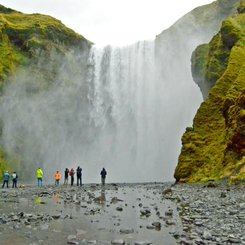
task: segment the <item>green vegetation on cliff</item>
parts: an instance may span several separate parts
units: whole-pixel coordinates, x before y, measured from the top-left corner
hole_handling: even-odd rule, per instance
[[[241,178],[245,177],[245,72],[245,14],[240,10],[240,14],[224,21],[220,31],[211,41],[208,45],[203,45],[197,48],[192,57],[194,78],[205,80],[207,88],[211,88],[207,98],[200,107],[194,119],[193,128],[188,128],[182,138],[182,149],[174,175],[177,181],[192,182],[205,182],[211,180],[218,180],[233,176],[237,176]],[[241,1],[240,9],[244,6]]]
[[[37,14],[24,14],[4,7],[0,5],[0,90],[9,75],[13,74],[17,66],[22,65],[26,65],[30,63],[30,59],[37,58],[39,57],[42,51],[46,52],[47,57],[52,50],[56,50],[58,52],[64,52],[73,47],[88,47],[92,44],[83,37],[72,30],[66,27],[59,21],[49,16]]]

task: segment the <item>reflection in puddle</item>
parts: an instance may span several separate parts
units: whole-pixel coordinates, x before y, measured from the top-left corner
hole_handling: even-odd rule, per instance
[[[59,193],[55,192],[57,193],[54,193],[53,197],[55,205],[56,204],[60,203],[59,202]]]
[[[164,187],[160,185],[159,187],[146,185],[118,186],[107,185],[101,188],[96,186],[85,186],[84,184],[83,188],[60,188],[50,187],[45,190],[45,195],[41,197],[39,191],[35,188],[30,188],[15,198],[20,201],[17,203],[11,203],[8,208],[9,213],[16,209],[17,215],[19,210],[29,215],[33,215],[33,223],[31,220],[29,226],[25,224],[18,224],[20,231],[13,233],[17,240],[25,232],[31,231],[33,238],[29,239],[29,235],[24,237],[25,241],[19,241],[13,244],[23,245],[30,244],[33,240],[41,239],[43,235],[49,238],[49,244],[63,245],[68,236],[71,234],[80,239],[103,241],[110,241],[117,238],[124,239],[127,244],[135,244],[135,241],[151,240],[153,244],[163,244],[163,239],[169,245],[177,244],[169,233],[177,230],[180,223],[175,204],[169,200],[163,198],[161,194]],[[2,235],[13,235],[12,231],[6,230]],[[172,216],[167,216],[170,206],[173,210]],[[171,222],[177,225],[166,225],[166,221]],[[23,193],[25,198],[20,197]],[[7,212],[6,206],[3,211]],[[55,235],[58,231],[60,236]],[[39,205],[32,205],[34,203]]]
[[[42,198],[40,197],[36,197],[35,200],[36,205],[37,204],[41,204],[42,202]]]

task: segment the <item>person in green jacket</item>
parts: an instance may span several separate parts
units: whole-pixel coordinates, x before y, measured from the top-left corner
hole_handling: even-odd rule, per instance
[[[38,187],[42,187],[42,184],[43,172],[41,168],[38,168],[36,174],[38,182]]]

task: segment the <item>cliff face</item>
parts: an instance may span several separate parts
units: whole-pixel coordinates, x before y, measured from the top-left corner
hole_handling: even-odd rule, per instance
[[[49,62],[55,56],[64,60],[71,49],[79,49],[79,52],[84,53],[84,58],[91,47],[91,42],[86,39],[72,30],[64,26],[60,21],[48,16],[37,14],[24,14],[5,7],[0,4],[0,94],[10,78],[17,76],[16,72],[27,67],[32,71],[30,73],[33,77],[33,82],[28,89],[29,95],[51,85],[58,70],[58,65],[53,67],[40,65],[40,63],[45,64]],[[4,153],[4,149],[0,146],[0,179],[2,176],[1,171],[7,168],[8,156]],[[1,129],[2,125],[0,117],[0,140],[2,135]],[[16,167],[18,160],[11,164]],[[17,78],[15,82],[19,82]],[[15,158],[15,156],[11,156],[11,158]],[[38,79],[34,80],[36,76]]]
[[[238,178],[245,178],[245,26],[244,1],[241,1],[241,5],[238,9],[238,14],[223,21],[221,29],[218,34],[213,37],[209,44],[205,44],[198,47],[192,56],[192,70],[194,79],[199,83],[202,83],[204,95],[207,99],[201,105],[194,119],[193,128],[187,128],[185,133],[182,138],[182,148],[177,167],[174,175],[177,181],[192,182],[198,182],[223,179],[227,177]]]

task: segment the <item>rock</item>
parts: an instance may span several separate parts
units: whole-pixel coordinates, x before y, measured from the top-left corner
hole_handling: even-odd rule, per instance
[[[221,193],[220,197],[223,198],[225,198],[227,196],[225,192],[221,192]]]
[[[148,218],[151,214],[151,211],[148,209],[142,209],[144,210],[140,210],[140,212],[142,216],[147,216]]]
[[[56,214],[51,216],[53,217],[51,218],[56,219],[58,219],[62,216],[60,214]]]
[[[121,207],[117,207],[116,210],[119,211],[123,211],[123,208]]]
[[[156,226],[151,225],[147,225],[146,228],[151,230],[156,228],[154,227]]]
[[[75,245],[79,245],[79,242],[77,241],[67,241],[67,244]]]
[[[68,235],[67,240],[76,240],[78,238],[76,237],[78,236],[74,235],[70,234],[72,235]]]
[[[120,233],[127,234],[129,234],[134,233],[134,229],[120,229]]]
[[[170,209],[166,211],[165,214],[167,216],[173,216],[173,211],[174,210]]]
[[[111,244],[114,245],[125,245],[125,241],[122,239],[116,239],[112,241]]]
[[[165,189],[162,193],[163,195],[167,195],[172,194],[172,189],[170,188]]]
[[[211,182],[210,181],[207,185],[208,188],[213,188],[217,187],[215,183]]]
[[[161,228],[161,223],[159,222],[154,222],[151,224],[157,228]]]

